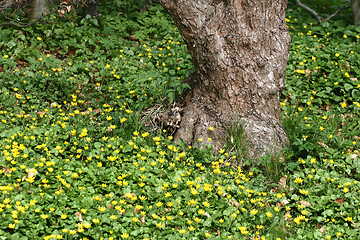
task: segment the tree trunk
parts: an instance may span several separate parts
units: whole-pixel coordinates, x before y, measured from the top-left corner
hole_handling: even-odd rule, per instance
[[[351,6],[354,18],[354,25],[357,26],[359,24],[360,20],[360,0],[352,0],[351,2]]]
[[[188,143],[194,142],[201,138],[205,140],[200,144],[205,146],[208,138],[212,138],[212,143],[219,149],[226,140],[226,128],[239,118],[245,129],[245,136],[251,145],[248,158],[256,158],[265,154],[280,150],[287,142],[287,137],[280,121],[280,114],[279,93],[284,87],[290,39],[285,21],[285,15],[287,0],[159,0],[162,5],[172,17],[186,43],[193,60],[195,71],[189,78],[192,89],[184,98],[185,106],[183,118],[176,137],[181,138]],[[215,127],[214,131],[209,130],[209,127]]]
[[[32,7],[30,17],[32,19],[37,19],[49,13],[49,0],[32,0]]]
[[[86,0],[84,4],[82,17],[84,18],[88,15],[90,15],[92,17],[98,17],[98,9],[97,4],[98,6],[98,0]]]

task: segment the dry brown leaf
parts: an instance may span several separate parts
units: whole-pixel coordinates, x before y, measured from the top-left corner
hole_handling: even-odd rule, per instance
[[[322,147],[324,148],[328,148],[328,147],[324,142],[320,141],[318,141],[317,144]]]
[[[28,178],[34,177],[38,172],[37,173],[36,169],[31,168],[31,170],[30,168],[28,174],[23,177],[22,180],[23,181],[27,179]]]
[[[285,199],[281,201],[281,206],[286,206],[284,205],[290,204],[288,203],[290,202]]]
[[[97,108],[99,109],[95,109],[94,112],[97,114],[101,112],[101,109]]]
[[[217,229],[218,236],[222,235],[221,234],[220,231],[220,228]]]
[[[229,202],[238,209],[239,209],[239,203],[235,201],[230,200]]]
[[[79,218],[80,224],[83,220],[81,212],[77,211],[79,212],[75,212],[77,213],[75,215]]]
[[[130,199],[137,197],[135,193],[132,193],[128,192],[130,193],[125,193],[124,196],[126,198],[129,200]]]
[[[134,213],[137,214],[141,211],[137,208],[134,208]]]
[[[5,176],[7,173],[7,171],[10,175],[12,172],[11,168],[7,167],[3,165],[2,166],[2,170]]]
[[[140,219],[140,222],[144,223],[145,221],[145,215],[142,215]]]
[[[357,81],[357,78],[350,78],[350,80],[355,81]]]
[[[279,180],[279,184],[282,188],[283,189],[285,190],[287,187],[286,183],[287,179],[287,175],[285,175]]]
[[[41,115],[46,114],[46,112],[37,111],[36,114],[40,116]]]
[[[306,201],[299,201],[300,204],[302,204],[307,207],[311,206],[311,203]]]
[[[342,204],[344,203],[344,199],[343,198],[339,198],[334,201],[336,202]]]

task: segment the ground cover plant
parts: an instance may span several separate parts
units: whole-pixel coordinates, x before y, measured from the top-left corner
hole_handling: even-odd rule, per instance
[[[286,86],[281,101],[283,122],[289,137],[289,146],[282,154],[266,155],[256,163],[246,158],[246,140],[235,126],[229,127],[229,142],[217,153],[213,153],[210,139],[197,139],[209,143],[208,148],[198,150],[196,142],[191,146],[174,142],[165,125],[159,132],[148,125],[144,111],[155,115],[158,108],[171,103],[189,87],[181,81],[192,71],[191,59],[181,38],[171,20],[157,4],[142,14],[115,1],[115,5],[103,6],[101,16],[97,19],[62,18],[54,13],[40,24],[25,28],[2,27],[0,43],[0,239],[356,239],[359,234],[360,175],[359,152],[359,41],[360,29],[342,21],[326,22],[320,25],[297,10],[289,11],[286,19],[292,39]]]

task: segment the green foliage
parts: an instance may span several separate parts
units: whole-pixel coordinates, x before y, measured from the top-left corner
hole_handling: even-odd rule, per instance
[[[211,146],[201,149],[177,142],[163,132],[151,132],[141,124],[142,110],[174,101],[188,86],[181,81],[192,71],[191,59],[177,30],[160,6],[155,5],[147,12],[139,13],[132,4],[120,0],[107,5],[99,10],[103,14],[97,19],[50,16],[44,23],[21,29],[6,26],[1,28],[0,49],[0,239],[240,239],[333,239],[356,239],[359,235],[359,194],[360,164],[358,156],[359,136],[359,28],[339,22],[328,22],[321,25],[294,19],[303,19],[299,11],[293,11],[287,19],[292,40],[286,86],[281,98],[283,124],[289,136],[289,147],[280,155],[265,155],[255,163],[246,158],[248,148],[240,120],[229,127],[229,143],[216,154]]]

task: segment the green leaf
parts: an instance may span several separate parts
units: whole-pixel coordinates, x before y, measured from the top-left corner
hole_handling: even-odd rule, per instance
[[[347,92],[349,92],[349,90],[353,89],[353,86],[350,84],[346,83],[345,82],[344,87]]]
[[[94,145],[95,148],[100,149],[102,145],[103,144],[99,142],[95,142]]]
[[[169,99],[169,102],[172,103],[174,101],[175,97],[175,92],[171,91],[173,92],[169,92],[167,95]]]
[[[326,28],[330,27],[330,23],[327,21],[323,23],[322,22],[322,26]]]
[[[211,226],[212,220],[212,218],[210,217],[206,220],[205,221],[203,224],[203,225],[209,227],[207,226]]]
[[[353,89],[351,93],[351,96],[354,98],[358,98],[360,95],[360,91],[357,89]]]

